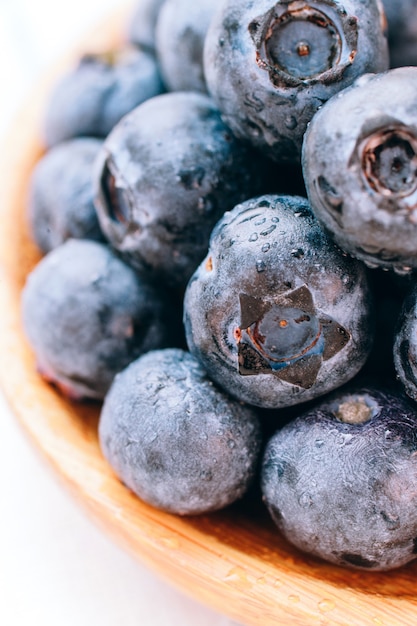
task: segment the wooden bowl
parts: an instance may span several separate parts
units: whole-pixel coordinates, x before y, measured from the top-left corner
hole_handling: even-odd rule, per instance
[[[185,518],[163,513],[143,503],[119,482],[100,453],[97,436],[98,405],[70,403],[37,375],[33,355],[23,335],[20,317],[20,293],[27,274],[41,256],[28,235],[25,214],[28,181],[33,167],[43,151],[39,133],[41,115],[51,86],[58,76],[81,51],[107,46],[120,38],[127,13],[124,9],[117,16],[113,15],[53,69],[37,88],[16,121],[1,149],[0,179],[0,353],[0,381],[14,413],[33,442],[77,498],[114,537],[143,562],[184,592],[247,626],[306,625],[337,626],[395,626],[417,624],[416,563],[386,574],[344,570],[302,555],[281,538],[259,499],[250,499],[215,514]]]

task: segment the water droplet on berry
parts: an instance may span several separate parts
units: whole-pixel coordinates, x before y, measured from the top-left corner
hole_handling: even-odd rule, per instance
[[[367,260],[364,261],[364,262],[366,266],[370,269],[376,269],[378,268],[378,264]],[[394,270],[395,271],[396,271],[395,267]]]
[[[298,123],[295,117],[294,116],[290,116],[286,118],[284,123],[287,129],[292,130],[296,128],[298,124]]]
[[[311,496],[309,493],[305,492],[300,496],[299,501],[299,503],[302,508],[308,508],[312,505],[313,501]]]
[[[256,264],[256,268],[257,272],[261,272],[265,271],[266,267],[266,266],[265,262],[261,260],[257,260]]]
[[[408,274],[412,271],[412,267],[408,266],[394,266],[394,271],[397,275],[404,276]]]
[[[291,250],[291,255],[296,258],[302,258],[304,255],[304,251],[300,248],[295,249]]]

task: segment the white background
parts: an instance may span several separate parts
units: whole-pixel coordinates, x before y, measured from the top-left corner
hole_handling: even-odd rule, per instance
[[[120,549],[90,521],[83,510],[62,487],[38,453],[27,440],[0,394],[0,625],[8,626],[232,626],[232,622],[178,593]],[[120,0],[70,0],[66,2],[47,0],[0,0],[0,148],[5,151],[4,134],[12,122],[16,110],[25,102],[29,91],[49,65],[87,32],[97,21],[120,4]]]

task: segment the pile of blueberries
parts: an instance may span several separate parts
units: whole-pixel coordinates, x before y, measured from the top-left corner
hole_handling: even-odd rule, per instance
[[[283,535],[299,549],[338,565],[383,571],[401,566],[417,557],[417,137],[417,0],[179,0],[141,0],[129,20],[120,49],[85,54],[53,89],[41,129],[46,149],[32,175],[27,213],[32,235],[44,255],[27,280],[22,296],[23,324],[41,375],[72,401],[100,402],[99,439],[102,452],[122,482],[143,500],[173,514],[196,515],[221,509],[255,491]]]

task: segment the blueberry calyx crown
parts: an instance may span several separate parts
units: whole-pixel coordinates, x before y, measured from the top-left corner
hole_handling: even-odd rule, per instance
[[[288,1],[278,3],[267,13],[255,19],[249,24],[248,29],[256,48],[256,59],[259,67],[269,72],[271,82],[276,86],[296,86],[302,83],[320,80],[328,83],[338,80],[348,65],[351,65],[356,55],[358,34],[357,19],[353,16],[349,16],[330,1],[323,6],[323,2]]]
[[[415,210],[417,203],[417,137],[410,129],[401,125],[389,125],[376,131],[361,141],[358,149],[363,177],[368,185],[376,192],[387,198],[406,200],[405,204],[408,209]],[[394,203],[392,207],[395,211],[399,205]]]
[[[330,402],[329,407],[331,412],[337,420],[347,424],[356,425],[365,424],[378,415],[381,411],[381,406],[372,395],[365,392],[357,393],[345,394],[340,400],[336,399]]]
[[[240,375],[272,374],[284,381],[308,389],[314,385],[323,361],[330,359],[346,345],[350,338],[349,332],[329,316],[320,314],[315,307],[311,292],[305,285],[290,292],[280,295],[273,301],[266,302],[261,299],[245,294],[240,294],[240,302],[241,322],[239,327],[235,329],[234,336],[238,346],[238,365]]]

